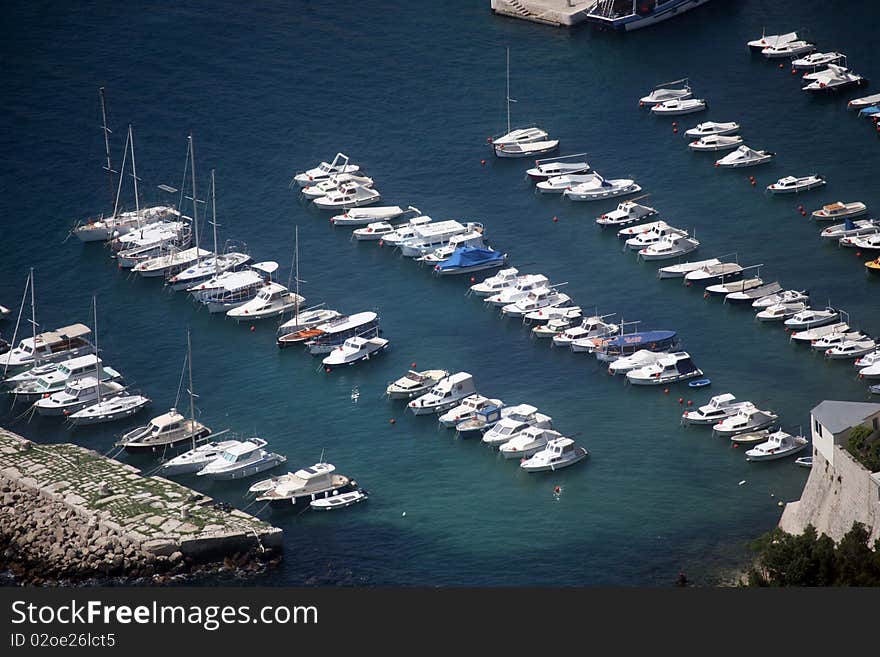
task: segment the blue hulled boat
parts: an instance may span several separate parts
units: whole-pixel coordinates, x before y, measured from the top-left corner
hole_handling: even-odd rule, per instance
[[[491,249],[479,247],[462,247],[455,250],[451,256],[445,260],[438,263],[434,268],[434,273],[440,275],[461,274],[500,267],[505,264],[507,256]]]

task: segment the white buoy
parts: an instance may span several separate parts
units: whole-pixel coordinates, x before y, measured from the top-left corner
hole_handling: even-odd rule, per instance
[[[406,512],[404,512],[406,511],[402,512],[402,517],[405,517],[406,516]]]
[[[746,480],[742,480],[737,484],[740,486],[744,485],[746,482]]]

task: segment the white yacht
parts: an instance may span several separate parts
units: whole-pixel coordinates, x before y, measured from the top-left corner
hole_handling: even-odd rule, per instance
[[[555,306],[540,309],[526,314],[523,318],[523,323],[534,322],[540,324],[548,324],[552,321],[557,320],[573,322],[580,320],[582,316],[582,308],[579,306]]]
[[[295,335],[301,332],[332,321],[342,316],[342,314],[335,310],[318,307],[295,312],[294,317],[280,325],[277,330],[278,340],[279,347],[287,346],[286,342],[299,342],[304,340],[299,340],[294,338]]]
[[[350,164],[348,156],[342,153],[337,153],[332,162],[328,163],[323,161],[316,167],[296,174],[293,179],[294,183],[301,187],[303,187],[327,180],[332,176],[342,174],[352,174],[357,173],[360,169],[359,165]]]
[[[687,78],[681,79],[666,83],[662,83],[654,87],[651,93],[639,99],[639,107],[651,106],[671,100],[684,100],[692,97],[692,91]]]
[[[686,234],[682,235],[669,235],[665,236],[656,242],[638,251],[639,257],[646,261],[670,259],[685,255],[694,251],[700,246],[700,242],[696,239]]]
[[[268,502],[274,507],[297,507],[310,508],[310,504],[315,500],[331,498],[357,489],[357,482],[344,475],[335,472],[335,466],[329,463],[320,462],[306,468],[255,483],[249,489],[249,493],[257,495],[256,502]]]
[[[689,148],[694,151],[716,151],[727,150],[738,147],[743,144],[743,138],[738,135],[716,135],[718,134],[703,137],[688,144]]]
[[[520,467],[527,472],[554,471],[575,464],[588,456],[587,450],[575,443],[572,439],[563,437],[554,439],[548,442],[544,449],[536,453],[530,458],[521,462]]]
[[[683,278],[689,273],[700,270],[706,267],[716,266],[721,264],[720,260],[715,258],[705,260],[685,262],[660,268],[658,270],[658,278],[662,279],[673,278]]]
[[[615,179],[607,180],[595,173],[596,179],[592,181],[579,184],[565,190],[562,194],[571,201],[591,201],[640,192],[642,188],[631,179]]]
[[[756,313],[756,319],[761,322],[782,321],[792,317],[804,311],[807,307],[805,303],[801,301],[796,302],[780,303],[773,304],[762,309]]]
[[[0,355],[0,367],[5,369],[12,368],[18,368],[61,361],[94,352],[94,347],[87,337],[92,330],[82,324],[74,324],[38,334],[36,336],[22,339],[17,346],[4,354]]]
[[[90,219],[74,228],[73,234],[83,242],[102,241],[107,241],[142,227],[161,222],[178,221],[181,216],[180,212],[169,206],[159,205],[131,211],[118,212],[108,217],[101,217],[94,219]]]
[[[120,250],[114,255],[119,267],[124,268],[132,268],[139,263],[171,252],[175,249],[185,249],[190,245],[192,237],[192,231],[188,222],[174,222],[170,224],[160,223],[154,224],[142,230],[129,232],[120,239],[135,237],[134,245]]]
[[[246,478],[275,467],[287,461],[286,457],[266,450],[267,441],[254,437],[235,445],[229,447],[217,458],[209,462],[200,470],[196,472],[196,476],[216,480],[230,480]]]
[[[413,236],[398,244],[402,254],[406,257],[418,257],[435,249],[446,245],[453,236],[459,235],[473,230],[481,225],[471,222],[463,224],[455,220],[446,220],[413,227]]]
[[[552,338],[552,346],[570,348],[574,340],[588,338],[600,338],[615,335],[620,332],[620,325],[604,321],[613,315],[605,315],[603,316],[593,316],[584,318],[579,325],[559,333]]]
[[[203,468],[209,463],[222,455],[227,449],[241,444],[239,440],[230,440],[206,442],[193,448],[162,463],[158,472],[163,476],[172,476],[186,474],[194,474]]]
[[[352,234],[353,238],[358,241],[378,241],[407,227],[412,227],[426,224],[432,221],[430,217],[419,216],[412,219],[408,223],[394,225],[386,221],[371,222],[364,227],[353,229]]]
[[[790,58],[815,51],[815,45],[803,40],[794,40],[769,46],[764,48],[761,52],[767,59],[778,58]]]
[[[152,400],[144,395],[133,393],[126,393],[102,399],[94,404],[89,405],[69,415],[68,420],[72,426],[89,425],[114,421],[126,418],[139,412],[151,404]]]
[[[801,331],[793,331],[790,335],[790,341],[795,342],[810,344],[816,340],[830,334],[844,332],[851,330],[847,322],[836,322],[836,323],[817,326]]]
[[[653,351],[646,349],[641,349],[629,355],[620,357],[609,364],[608,369],[609,374],[614,375],[622,375],[632,370],[636,369],[657,363],[660,359],[668,354],[668,352],[662,351]]]
[[[339,191],[341,187],[347,184],[356,184],[368,188],[372,187],[374,183],[373,179],[367,176],[348,173],[334,175],[323,181],[305,186],[301,190],[302,197],[312,200],[325,196],[333,192]]]
[[[427,252],[420,256],[414,259],[418,262],[427,263],[433,265],[448,259],[454,254],[456,250],[463,247],[482,248],[487,248],[486,239],[482,232],[477,230],[473,230],[450,238],[447,244]]]
[[[470,292],[480,297],[485,297],[500,293],[501,291],[515,286],[520,278],[519,270],[514,267],[499,270],[496,274],[470,286]]]
[[[352,365],[363,360],[368,360],[386,350],[390,344],[389,340],[379,337],[365,338],[356,336],[348,339],[339,347],[330,352],[321,362],[327,368],[345,365]]]
[[[819,310],[808,308],[787,319],[784,323],[787,328],[793,331],[800,331],[831,324],[837,321],[839,317],[839,311],[830,307],[823,310]]]
[[[830,63],[825,71],[821,71],[808,84],[801,88],[803,91],[816,94],[821,93],[832,93],[848,89],[865,86],[869,83],[866,78],[844,67],[838,66]]]
[[[774,35],[768,35],[762,34],[761,38],[747,42],[748,47],[753,51],[760,52],[769,47],[774,47],[798,40],[797,32],[791,32],[786,34]]]
[[[717,262],[713,263],[707,263],[684,274],[684,282],[687,284],[699,284],[704,285],[709,282],[716,281],[730,280],[740,277],[744,269],[742,266],[735,262]]]
[[[833,359],[855,359],[873,352],[877,347],[876,341],[870,337],[864,336],[865,337],[842,341],[844,342],[832,347],[825,351],[826,358]]]
[[[575,323],[575,320],[564,317],[559,317],[537,325],[531,329],[533,335],[538,339],[547,338],[555,338],[561,335]],[[578,312],[578,320],[580,317],[580,309]]]
[[[156,277],[170,277],[211,255],[210,251],[196,247],[181,250],[173,249],[166,253],[146,260],[141,261],[133,266],[132,271],[145,278]]]
[[[843,223],[830,226],[825,228],[820,234],[822,238],[839,240],[852,237],[860,237],[880,233],[880,219],[872,219],[854,220],[848,219]]]
[[[392,399],[410,399],[426,393],[432,388],[442,379],[449,376],[449,372],[445,370],[437,369],[433,370],[417,371],[409,370],[407,374],[388,385],[386,392],[387,396]]]
[[[864,379],[871,380],[880,378],[880,361],[877,361],[860,368],[858,374],[859,379]],[[863,356],[862,360],[864,360]]]
[[[305,298],[292,292],[286,287],[276,282],[267,283],[259,290],[254,298],[226,312],[226,316],[239,322],[276,317],[293,311],[302,305]]]
[[[224,253],[215,253],[203,258],[191,266],[180,271],[169,278],[166,284],[175,290],[188,290],[223,273],[237,271],[250,262],[250,255],[242,251],[231,250]]]
[[[270,276],[259,269],[257,264],[248,269],[234,272],[226,272],[190,289],[191,295],[211,313],[225,313],[254,299],[260,291],[270,283]],[[269,265],[277,267],[277,263],[257,263],[261,265]]]
[[[459,423],[465,420],[473,418],[477,412],[490,407],[502,408],[504,405],[502,401],[498,399],[491,399],[478,394],[473,394],[463,399],[460,404],[449,409],[439,416],[438,421],[441,425],[447,428],[455,427]]]
[[[766,163],[775,157],[775,153],[767,151],[753,149],[745,145],[741,145],[734,151],[716,161],[714,166],[722,168],[733,168],[754,166]]]
[[[120,380],[122,376],[118,371],[109,366],[105,366],[100,358],[94,354],[77,357],[47,368],[49,371],[41,376],[20,381],[7,391],[17,401],[32,401],[63,390],[70,381],[89,376],[94,376],[103,382]],[[10,381],[6,380],[5,384],[10,385]]]
[[[686,231],[664,224],[664,227],[647,228],[625,241],[626,247],[631,250],[640,251],[645,248],[662,240],[663,238],[670,237],[686,236]]]
[[[794,436],[781,430],[779,430],[770,434],[766,442],[759,444],[745,452],[747,461],[760,461],[780,459],[800,451],[808,445],[807,440],[802,436]]]
[[[751,402],[738,402],[733,394],[725,393],[724,394],[713,396],[708,403],[694,410],[688,410],[682,414],[682,423],[686,424],[705,425],[714,424],[723,419],[737,413]]]
[[[556,158],[548,158],[540,160],[536,160],[534,167],[527,170],[526,173],[532,181],[538,182],[546,180],[553,177],[564,175],[589,173],[590,169],[590,165],[584,160],[570,160],[587,154],[584,153]]]
[[[847,108],[852,110],[857,109],[861,109],[873,106],[874,105],[880,104],[880,93],[850,100],[847,105]]]
[[[876,364],[880,364],[880,349],[876,349],[876,350],[861,357],[854,361],[854,366],[860,368],[868,367]]]
[[[751,304],[754,300],[765,298],[783,292],[783,289],[779,282],[771,282],[749,289],[729,293],[725,295],[724,302],[731,304]]]
[[[627,381],[635,385],[661,385],[678,382],[697,377],[702,376],[704,372],[695,366],[688,352],[673,352],[663,356],[655,363],[631,370],[626,373]]]
[[[618,204],[617,208],[596,218],[596,223],[604,228],[606,227],[625,226],[639,222],[658,214],[657,210],[652,207],[640,204],[636,201],[639,199],[632,199]]]
[[[417,232],[420,227],[432,221],[432,217],[425,215],[420,215],[417,222],[411,222],[398,227],[396,230],[381,237],[377,244],[380,246],[388,246],[394,248],[401,246],[403,243],[418,236]]]
[[[205,438],[211,434],[211,429],[196,420],[184,418],[175,408],[171,408],[168,412],[152,418],[147,425],[138,427],[124,434],[117,445],[125,448],[126,452],[135,453],[162,452],[173,449],[184,444],[190,444]]]
[[[337,188],[320,197],[313,200],[314,205],[320,209],[328,210],[354,208],[372,204],[381,200],[381,193],[373,187],[369,187],[353,182],[342,184]]]
[[[528,274],[520,277],[514,286],[510,287],[506,287],[499,292],[483,299],[484,303],[488,303],[497,307],[502,307],[516,302],[527,297],[535,289],[545,288],[549,285],[549,281],[546,276],[539,274]]]
[[[687,98],[689,99],[673,99],[662,102],[651,107],[651,112],[657,115],[665,115],[669,116],[693,113],[706,110],[708,106],[707,102],[703,99]]]
[[[119,394],[124,390],[124,386],[116,382],[99,382],[94,376],[87,376],[68,382],[63,389],[46,397],[38,398],[33,405],[34,410],[41,416],[67,416],[97,401],[102,397],[108,397]]]
[[[379,318],[376,312],[366,311],[347,316],[342,316],[327,323],[305,330],[307,334],[305,344],[312,355],[327,354],[343,344],[346,340],[352,337],[358,337],[371,338],[379,335]]]
[[[763,309],[781,303],[785,304],[789,303],[808,302],[809,296],[806,290],[802,291],[794,290],[785,290],[755,299],[752,303],[752,307],[758,309]]]
[[[647,231],[664,229],[670,227],[664,220],[658,220],[649,223],[623,228],[618,231],[617,234],[618,239],[625,240],[643,233]]]
[[[705,294],[709,296],[726,296],[731,293],[742,292],[755,288],[763,286],[765,282],[759,277],[750,278],[726,283],[721,283],[705,287]]]
[[[735,122],[715,122],[710,121],[701,123],[696,126],[685,131],[685,135],[691,137],[703,138],[715,135],[728,135],[739,131],[741,126]]]
[[[462,399],[476,393],[472,375],[466,372],[459,372],[442,379],[425,394],[412,399],[408,404],[408,408],[416,415],[421,415],[435,413],[441,413],[459,404]]]
[[[814,69],[825,66],[829,64],[836,64],[846,58],[844,54],[834,51],[829,52],[814,52],[803,57],[792,60],[792,66],[793,70],[799,70]]]
[[[499,451],[505,459],[521,459],[528,458],[545,448],[549,441],[563,437],[559,432],[551,429],[541,428],[532,426],[525,429],[499,447]]]
[[[420,211],[413,206],[409,206],[405,209],[399,206],[377,206],[373,207],[352,208],[330,218],[330,223],[337,227],[354,226],[363,226],[378,222],[388,222],[410,212],[414,212],[417,216],[412,218],[405,226],[411,224],[416,225],[432,221],[430,217],[422,217]]]
[[[550,153],[556,150],[559,145],[559,140],[547,139],[539,141],[522,142],[512,143],[494,143],[494,150],[496,157],[503,158],[518,158],[533,157]]]
[[[774,423],[778,417],[775,413],[759,409],[754,404],[748,403],[736,414],[725,418],[713,426],[714,434],[727,437],[749,432],[753,432],[768,427]]]
[[[540,193],[547,194],[560,194],[573,187],[582,184],[591,183],[599,180],[598,174],[592,173],[586,173],[584,174],[565,174],[551,177],[546,180],[537,183],[536,188]]]
[[[810,190],[825,185],[826,181],[823,177],[815,174],[801,177],[789,176],[781,178],[776,182],[767,186],[767,190],[773,194],[794,193]]]
[[[552,418],[538,411],[537,407],[527,404],[521,404],[507,409],[507,414],[482,435],[481,442],[490,446],[497,447],[507,442],[529,427],[534,427],[542,429],[552,429]]]
[[[566,305],[572,300],[567,294],[563,293],[552,287],[545,287],[532,290],[526,297],[510,304],[503,306],[501,311],[505,317],[523,317],[529,313],[545,308]]]
[[[876,250],[880,249],[880,232],[872,233],[842,238],[838,242],[840,246],[850,248],[856,248],[864,250]]]

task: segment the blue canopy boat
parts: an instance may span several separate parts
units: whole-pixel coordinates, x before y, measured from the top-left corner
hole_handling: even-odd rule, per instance
[[[479,247],[460,247],[447,259],[438,263],[434,268],[434,273],[440,275],[462,274],[500,267],[505,264],[507,256],[491,249]]]
[[[666,351],[674,345],[677,332],[668,330],[655,330],[653,331],[635,332],[616,336],[604,340],[596,347],[595,354],[599,360],[607,362],[613,361],[620,357],[632,354],[639,350]]]
[[[880,114],[880,105],[876,105],[859,110],[859,117],[869,117],[874,116]]]

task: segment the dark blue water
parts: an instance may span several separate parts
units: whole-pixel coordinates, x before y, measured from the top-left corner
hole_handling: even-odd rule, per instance
[[[809,99],[789,72],[749,54],[744,41],[768,33],[802,29],[823,48],[843,50],[856,71],[877,78],[876,10],[866,1],[830,13],[826,2],[717,1],[670,22],[624,37],[583,29],[559,30],[492,16],[487,2],[261,3],[257,6],[225,1],[173,5],[104,3],[96,9],[41,1],[6,5],[3,35],[2,158],[0,303],[17,309],[29,266],[36,269],[37,319],[45,329],[90,318],[91,296],[97,295],[103,355],[163,411],[174,402],[190,326],[200,416],[210,427],[261,434],[297,468],[325,457],[374,493],[370,502],[342,513],[298,516],[263,513],[286,531],[284,567],[266,583],[392,585],[669,585],[681,568],[699,582],[717,582],[746,559],[745,542],[776,525],[779,500],[797,499],[807,473],[789,461],[755,465],[706,430],[679,428],[680,395],[698,404],[725,390],[777,411],[788,428],[808,424],[809,408],[826,397],[864,401],[868,394],[847,363],[832,362],[789,344],[780,327],[758,326],[749,312],[703,299],[699,291],[654,278],[656,266],[639,262],[592,221],[616,203],[572,203],[536,196],[523,177],[526,162],[492,160],[484,139],[504,128],[504,48],[510,46],[514,122],[537,121],[562,141],[563,152],[588,152],[591,164],[608,177],[635,177],[670,224],[696,229],[703,258],[737,251],[741,264],[764,264],[761,274],[846,309],[859,327],[880,331],[880,281],[864,276],[863,258],[819,241],[817,228],[795,206],[859,199],[878,210],[877,141],[869,125],[844,110],[845,98]],[[316,359],[298,350],[277,350],[270,322],[251,330],[199,311],[182,295],[168,295],[155,280],[129,280],[100,245],[62,242],[74,221],[109,209],[97,88],[106,85],[118,163],[126,122],[134,125],[143,201],[155,202],[159,182],[180,186],[188,131],[194,131],[200,189],[207,190],[209,168],[217,170],[218,217],[225,237],[244,239],[257,259],[280,261],[285,282],[299,225],[303,295],[347,312],[378,308],[392,352],[346,372],[323,373]],[[644,328],[673,328],[714,385],[702,393],[633,388],[607,376],[595,360],[536,343],[516,321],[504,321],[465,294],[466,280],[434,280],[427,271],[371,244],[356,244],[286,187],[292,174],[339,151],[362,163],[390,203],[414,204],[435,218],[478,219],[519,269],[546,273],[580,303],[642,321]],[[531,477],[474,442],[461,441],[382,397],[386,384],[411,365],[471,371],[483,394],[537,405],[592,452],[590,461],[561,473]],[[691,154],[669,123],[637,108],[637,99],[659,82],[688,75],[710,112],[677,120],[684,128],[704,119],[739,121],[748,145],[778,152],[775,164],[745,172],[715,170],[712,155]],[[121,425],[69,432],[46,420],[21,421],[4,405],[2,423],[39,441],[67,440],[108,452]],[[783,175],[825,174],[828,187],[797,198],[770,198],[762,188]],[[244,507],[241,486],[198,483],[208,493]]]

